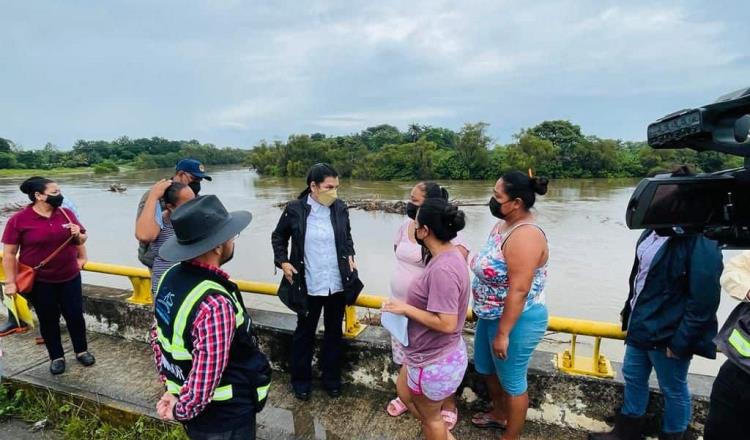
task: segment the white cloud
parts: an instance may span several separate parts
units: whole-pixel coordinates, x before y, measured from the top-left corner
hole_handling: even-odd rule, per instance
[[[330,128],[362,129],[369,125],[379,122],[399,125],[429,120],[435,118],[441,118],[453,116],[454,112],[448,109],[442,108],[435,108],[418,107],[412,108],[343,113],[325,115],[313,120],[313,124],[319,127]]]
[[[484,120],[509,133],[548,117],[569,117],[600,135],[632,138],[641,135],[643,121],[630,115],[649,107],[659,112],[712,100],[716,95],[746,85],[750,64],[743,61],[750,32],[745,24],[750,18],[744,0],[736,0],[735,15],[709,13],[714,6],[698,2],[634,0],[626,3],[613,0],[469,0],[462,2],[428,0],[371,2],[358,0],[342,3],[319,0],[304,2],[196,2],[187,7],[176,0],[95,7],[74,0],[61,7],[42,1],[9,3],[0,16],[0,27],[8,38],[0,38],[6,69],[0,69],[4,101],[10,104],[0,109],[6,136],[30,146],[51,141],[63,146],[90,133],[169,135],[181,137],[189,120],[195,123],[184,137],[200,136],[215,143],[247,144],[265,138],[318,129],[350,130],[380,123],[439,123],[456,129],[465,121]],[[604,114],[633,122],[607,125]]]

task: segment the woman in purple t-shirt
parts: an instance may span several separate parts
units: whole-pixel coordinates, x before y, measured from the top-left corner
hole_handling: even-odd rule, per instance
[[[462,331],[466,316],[470,293],[469,275],[465,258],[451,241],[465,225],[464,213],[442,199],[426,199],[416,214],[415,240],[429,251],[427,266],[422,274],[410,287],[405,302],[392,298],[384,302],[383,311],[404,315],[408,318],[408,346],[404,347],[405,357],[397,383],[398,395],[414,416],[420,420],[427,440],[440,439],[453,439],[442,418],[441,411],[444,402],[453,395],[462,381],[468,362]]]
[[[415,241],[414,234],[416,213],[425,200],[431,198],[449,199],[448,191],[435,182],[419,182],[411,190],[406,209],[406,215],[395,237],[394,242],[395,263],[391,275],[390,289],[391,297],[397,300],[405,301],[410,287],[423,273],[425,269],[425,249]],[[458,412],[453,397],[447,399],[442,410],[442,416],[450,431],[458,421]],[[389,402],[386,408],[389,415],[397,417],[409,410],[397,396]],[[393,362],[400,366],[405,358],[404,347],[396,338],[391,337]],[[455,245],[466,259],[470,249],[459,233],[451,242]]]
[[[53,374],[62,374],[65,370],[64,350],[62,346],[59,322],[61,312],[65,319],[77,360],[86,367],[95,364],[94,356],[88,352],[85,324],[83,313],[82,288],[77,248],[87,240],[86,232],[72,211],[62,208],[63,196],[58,185],[54,181],[39,177],[32,177],[23,182],[20,188],[23,193],[27,194],[32,203],[8,220],[2,238],[4,248],[3,268],[6,275],[5,294],[12,295],[17,294],[16,278],[19,261],[28,266],[35,267],[50,256],[69,238],[73,237],[58,254],[36,272],[34,285],[28,297],[37,313],[41,331],[51,362],[49,371]]]

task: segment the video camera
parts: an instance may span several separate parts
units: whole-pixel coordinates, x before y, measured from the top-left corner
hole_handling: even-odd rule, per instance
[[[626,222],[629,229],[653,229],[667,235],[703,234],[727,247],[740,248],[750,248],[750,87],[720,97],[716,102],[699,108],[682,110],[665,116],[648,126],[648,144],[655,149],[691,148],[697,151],[715,151],[745,157],[744,167],[696,175],[662,175],[642,180],[635,190],[627,206]]]

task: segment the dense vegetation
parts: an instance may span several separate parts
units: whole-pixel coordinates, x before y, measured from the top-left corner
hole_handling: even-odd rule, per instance
[[[376,180],[409,180],[433,178],[448,179],[493,179],[505,172],[514,169],[533,169],[537,174],[552,177],[639,177],[673,169],[682,164],[690,165],[694,170],[709,172],[741,165],[741,159],[717,153],[697,153],[691,150],[653,150],[642,142],[627,142],[584,135],[579,126],[566,121],[546,121],[532,128],[524,130],[514,136],[514,141],[507,145],[494,145],[487,133],[488,123],[467,124],[458,132],[443,128],[418,125],[411,125],[405,133],[390,125],[381,125],[369,128],[357,134],[331,137],[318,133],[311,135],[291,135],[287,141],[262,142],[250,152],[247,164],[263,175],[280,176],[303,176],[311,165],[323,161],[331,163],[343,176]]]
[[[166,168],[174,167],[179,159],[189,157],[197,159],[208,165],[240,164],[247,159],[248,150],[233,148],[218,148],[211,144],[202,144],[196,140],[184,141],[173,141],[158,137],[135,139],[122,137],[112,141],[92,141],[80,140],[75,143],[71,150],[63,151],[49,143],[40,149],[22,149],[9,140],[0,138],[0,169],[18,168],[23,169],[42,169],[92,167],[98,172],[110,172],[117,171],[119,165],[132,165],[139,169]]]
[[[50,144],[36,150],[19,148],[9,140],[0,138],[0,168],[41,169],[91,167],[98,173],[116,172],[121,165],[130,165],[139,169],[172,168],[180,158],[193,157],[208,165],[235,164],[244,163],[263,175],[285,177],[302,177],[315,162],[329,162],[345,177],[374,180],[459,179],[493,179],[511,169],[532,169],[538,174],[556,178],[573,177],[640,177],[673,169],[685,163],[696,171],[710,172],[741,165],[741,159],[713,152],[699,153],[689,150],[653,150],[644,143],[600,138],[584,134],[578,125],[559,120],[543,122],[514,136],[512,143],[505,145],[494,144],[487,132],[488,123],[466,124],[457,132],[450,129],[413,124],[405,131],[386,124],[368,128],[359,133],[341,136],[328,136],[318,133],[310,135],[290,135],[287,141],[262,142],[253,149],[221,148],[196,141],[175,141],[157,137],[136,139],[122,137],[113,141],[76,141],[71,150],[63,151]]]

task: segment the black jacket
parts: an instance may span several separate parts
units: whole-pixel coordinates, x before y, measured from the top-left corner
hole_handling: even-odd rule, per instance
[[[716,242],[699,235],[670,238],[655,255],[643,288],[637,299],[635,307],[631,310],[630,301],[635,293],[633,286],[638,270],[637,257],[630,276],[630,292],[622,313],[622,329],[627,330],[626,343],[645,350],[669,348],[678,357],[687,358],[694,354],[712,359],[716,357],[716,347],[712,340],[716,336],[718,324],[716,314],[720,300],[720,277],[723,269],[722,254]],[[639,245],[651,231],[646,230],[639,240]]]
[[[307,221],[311,208],[307,201],[307,195],[287,204],[271,237],[274,254],[274,263],[279,269],[284,262],[289,262],[298,272],[293,279],[293,284],[289,283],[283,275],[279,288],[278,294],[282,302],[292,310],[299,314],[305,314],[307,310],[307,289],[305,279],[304,246]],[[335,242],[342,283],[347,304],[352,306],[363,287],[357,272],[350,270],[349,257],[355,255],[354,247],[352,238],[347,205],[342,200],[336,200],[331,206],[331,220],[334,232]],[[291,251],[288,247],[291,238]]]

